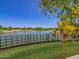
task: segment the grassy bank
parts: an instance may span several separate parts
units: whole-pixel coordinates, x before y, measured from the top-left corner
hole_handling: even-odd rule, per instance
[[[63,43],[55,42],[47,42],[49,43],[44,43],[36,44],[28,45],[19,47],[13,48],[2,50],[0,50],[0,59],[63,59],[67,57],[72,55],[79,54],[79,43],[78,42],[72,43],[68,43],[67,47],[65,47],[61,44]]]

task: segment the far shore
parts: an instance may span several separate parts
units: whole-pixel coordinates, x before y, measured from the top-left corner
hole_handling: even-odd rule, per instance
[[[0,30],[0,32],[6,33],[9,32],[18,32],[29,31],[33,31],[31,30]]]

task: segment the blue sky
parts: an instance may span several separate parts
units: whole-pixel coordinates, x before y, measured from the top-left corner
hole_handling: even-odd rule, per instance
[[[41,14],[41,12],[38,7],[37,3],[33,3],[32,0],[0,0],[0,25],[7,27],[9,26],[18,27],[55,27],[56,26],[56,22],[57,18],[54,16],[53,15],[51,19],[48,19],[48,17]]]

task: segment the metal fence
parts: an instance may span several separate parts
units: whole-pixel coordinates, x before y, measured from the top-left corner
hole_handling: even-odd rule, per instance
[[[64,38],[69,41],[76,40],[74,41],[79,41],[79,35],[75,34],[74,35],[68,36],[67,36]],[[57,34],[59,35],[52,35],[52,39],[55,41],[60,41],[62,37],[61,34]]]
[[[50,33],[49,34],[45,33],[43,34],[33,34],[19,35],[15,35],[5,36],[1,36],[0,39],[0,49],[12,47],[23,45],[28,44],[42,42],[51,41],[52,40],[51,36],[52,37]]]
[[[6,36],[8,35],[4,36],[0,36],[0,49],[2,49],[12,47],[24,45],[34,43],[44,42],[51,41],[60,41],[61,37],[61,35],[52,35],[52,33],[41,33],[43,34],[39,33],[37,34],[28,34],[24,35],[26,34],[22,35],[10,35]],[[79,41],[79,36],[77,35],[74,37],[70,36],[65,39],[70,40],[74,39],[78,41]]]

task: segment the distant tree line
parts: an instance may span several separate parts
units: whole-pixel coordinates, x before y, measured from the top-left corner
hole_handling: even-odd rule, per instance
[[[1,25],[0,26],[0,30],[51,30],[55,28],[46,28],[38,27],[34,28],[30,27],[16,27],[8,26],[10,27],[5,27]]]

